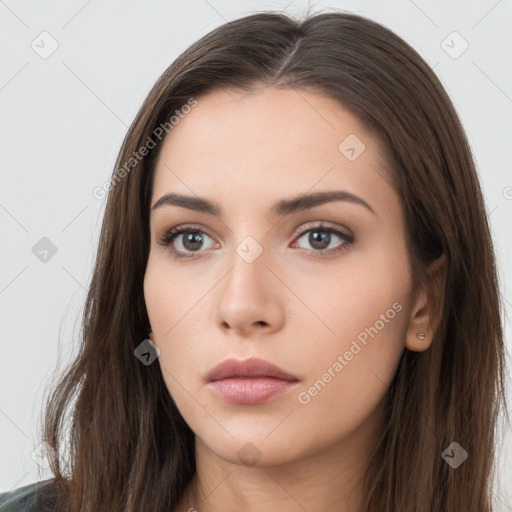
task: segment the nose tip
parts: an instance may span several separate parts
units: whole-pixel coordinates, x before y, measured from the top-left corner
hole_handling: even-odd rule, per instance
[[[235,330],[239,332],[245,332],[249,330],[253,325],[255,329],[258,328],[269,328],[270,324],[264,320],[252,320],[254,313],[248,310],[245,315],[240,312],[231,316],[231,321],[224,319],[222,322],[222,326],[226,329],[231,330]]]
[[[231,269],[225,277],[217,305],[216,314],[217,325],[225,329],[232,330],[240,334],[244,333],[246,335],[251,332],[268,334],[281,327],[284,321],[284,309],[289,300],[286,288],[269,265],[268,257],[270,253],[262,251],[255,259],[249,262],[239,254],[235,254]],[[250,248],[252,242],[247,242]]]

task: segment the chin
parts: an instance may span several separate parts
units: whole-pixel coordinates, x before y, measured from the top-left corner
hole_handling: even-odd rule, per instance
[[[305,455],[301,451],[301,445],[296,436],[290,435],[288,431],[285,436],[272,431],[280,421],[275,421],[270,429],[266,424],[262,424],[262,428],[249,428],[245,425],[230,425],[226,427],[232,437],[222,430],[222,434],[214,435],[210,432],[197,432],[196,447],[213,452],[218,457],[230,463],[242,466],[253,467],[262,467],[283,464],[300,458]],[[311,442],[306,444],[311,447]]]

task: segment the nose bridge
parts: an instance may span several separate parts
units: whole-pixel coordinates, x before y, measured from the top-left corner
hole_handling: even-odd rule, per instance
[[[244,296],[251,296],[253,301],[262,298],[266,295],[266,287],[271,273],[267,266],[270,262],[268,248],[264,248],[253,236],[249,235],[244,238],[234,249],[234,253],[231,260],[232,264],[232,268],[228,279],[230,292]]]
[[[227,325],[237,330],[243,330],[256,325],[266,325],[275,328],[282,323],[283,307],[283,291],[279,289],[278,281],[269,268],[272,259],[268,249],[263,247],[253,236],[246,236],[234,249],[230,262],[231,269],[227,276],[219,300],[216,314],[220,324]]]

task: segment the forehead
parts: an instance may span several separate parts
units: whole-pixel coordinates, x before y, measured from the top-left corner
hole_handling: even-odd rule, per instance
[[[319,190],[342,189],[380,201],[389,201],[392,191],[384,176],[384,149],[377,137],[366,130],[361,121],[336,101],[323,95],[302,90],[263,88],[248,92],[231,89],[215,90],[197,99],[197,105],[176,124],[164,141],[155,170],[152,204],[162,195],[171,191],[189,195],[210,196],[223,205],[238,203],[252,205],[270,203],[282,198]]]

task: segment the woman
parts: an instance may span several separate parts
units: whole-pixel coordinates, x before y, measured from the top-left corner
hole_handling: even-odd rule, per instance
[[[413,49],[389,29],[359,16],[331,11],[297,21],[278,13],[258,13],[220,26],[190,47],[164,72],[144,102],[125,139],[111,181],[95,193],[109,192],[96,263],[83,318],[83,342],[80,353],[47,404],[44,439],[59,455],[51,461],[55,478],[4,495],[4,510],[115,511],[335,510],[357,512],[493,511],[492,483],[497,415],[504,403],[504,349],[495,259],[482,194],[468,142],[454,108],[434,73]]]

